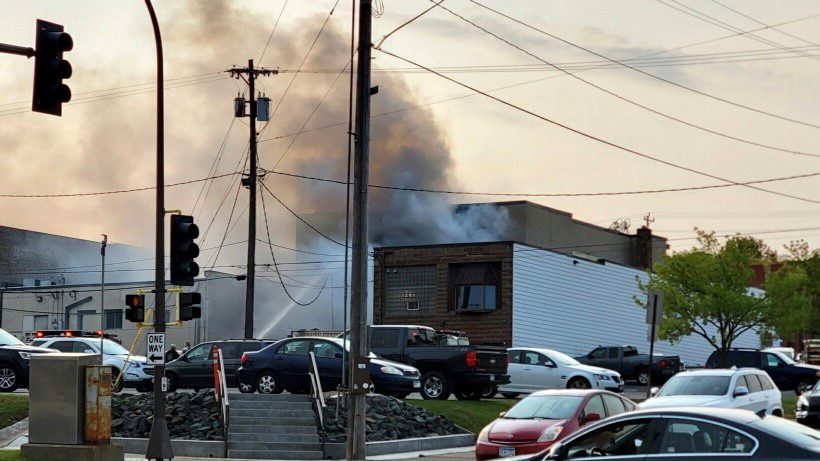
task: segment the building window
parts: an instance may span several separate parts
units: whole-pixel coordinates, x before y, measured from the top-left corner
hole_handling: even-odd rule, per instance
[[[111,310],[105,310],[105,329],[122,329],[123,323],[123,315],[121,309],[113,309]]]
[[[449,308],[458,312],[491,312],[500,308],[500,276],[501,266],[500,262],[485,262],[481,263],[451,264],[449,268]]]
[[[422,313],[435,311],[436,302],[436,265],[425,265],[423,266],[411,266],[389,267],[385,268],[384,299],[385,315],[401,315],[410,311]]]

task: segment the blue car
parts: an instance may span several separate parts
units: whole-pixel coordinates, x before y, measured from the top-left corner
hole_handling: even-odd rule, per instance
[[[311,389],[309,374],[310,360],[309,351],[314,353],[323,391],[335,390],[341,384],[343,355],[350,351],[343,352],[343,340],[335,338],[309,337],[300,337],[280,341],[255,352],[245,352],[241,358],[241,366],[237,372],[241,391],[246,392],[258,391],[264,394],[276,394],[286,390],[291,393],[309,393]],[[402,398],[413,392],[418,392],[420,388],[420,371],[411,366],[383,359],[371,353],[370,358],[370,379],[377,393]]]

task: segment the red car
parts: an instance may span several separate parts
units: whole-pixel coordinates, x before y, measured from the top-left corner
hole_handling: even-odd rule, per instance
[[[635,409],[635,403],[630,400],[612,392],[601,390],[564,389],[539,391],[523,399],[509,410],[487,426],[480,432],[476,447],[476,459],[485,460],[540,452],[589,423]]]

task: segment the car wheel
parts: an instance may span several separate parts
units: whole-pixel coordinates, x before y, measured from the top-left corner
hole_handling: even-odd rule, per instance
[[[179,384],[179,380],[177,375],[173,372],[169,372],[165,374],[167,382],[167,392],[175,392],[178,388]]]
[[[649,382],[649,372],[646,370],[639,370],[637,374],[637,380],[639,384],[643,385],[647,385]]]
[[[501,394],[504,398],[509,399],[516,399],[520,394],[521,393],[509,392],[502,392]]]
[[[268,371],[263,371],[258,377],[256,387],[261,394],[278,394],[282,392],[283,388],[279,381],[278,377],[275,373]]]
[[[450,395],[449,383],[447,377],[442,373],[435,370],[424,375],[421,380],[421,394],[424,400],[446,400]]]
[[[5,364],[0,364],[0,392],[12,392],[19,387],[19,379],[18,374],[16,370],[13,366]]]
[[[809,391],[813,386],[813,384],[807,381],[803,381],[798,384],[796,388],[796,393],[798,396],[803,394]]]
[[[120,378],[120,370],[112,366],[111,372],[112,392],[114,393],[118,393],[122,391],[124,387],[124,377]]]
[[[570,380],[567,385],[567,389],[590,389],[591,385],[589,381],[582,377],[575,377]]]
[[[771,414],[774,416],[781,417],[783,417],[783,414],[782,410],[778,409],[774,409]]]
[[[455,390],[454,394],[458,400],[471,400],[476,401],[481,400],[484,390],[475,390],[467,391]]]
[[[491,399],[495,397],[498,392],[498,390],[497,386],[488,386],[490,387],[486,388],[482,395],[482,398],[487,399]]]
[[[244,383],[240,382],[238,386],[240,393],[254,393],[255,391],[253,384]]]

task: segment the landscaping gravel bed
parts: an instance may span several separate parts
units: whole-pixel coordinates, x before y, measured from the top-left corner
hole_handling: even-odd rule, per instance
[[[223,440],[223,432],[221,420],[221,410],[211,390],[204,389],[197,392],[174,392],[166,395],[166,413],[171,439],[216,440]],[[153,417],[153,399],[151,394],[117,394],[112,397],[112,436],[119,437],[148,438]]]

